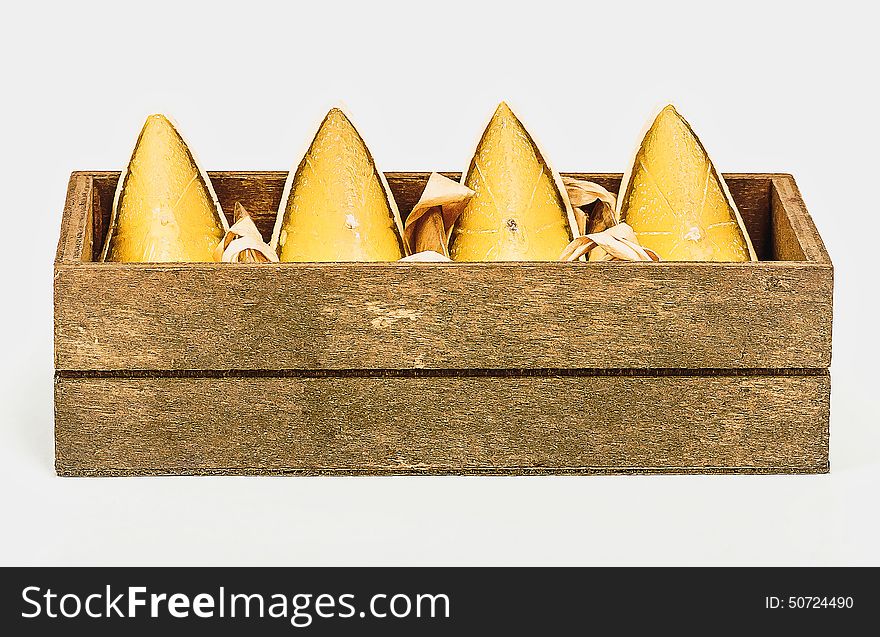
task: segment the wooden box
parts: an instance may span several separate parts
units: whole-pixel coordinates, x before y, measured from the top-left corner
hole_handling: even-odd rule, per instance
[[[76,172],[70,180],[54,271],[54,326],[56,471],[61,475],[256,474],[827,473],[833,274],[831,262],[789,174],[726,174],[761,260],[753,264],[647,263],[124,264],[94,262],[104,238],[118,172]],[[268,237],[287,174],[280,172],[220,172],[210,174],[226,213],[241,200]],[[423,173],[388,173],[388,180],[405,217],[429,177]],[[617,191],[620,174],[577,174]]]

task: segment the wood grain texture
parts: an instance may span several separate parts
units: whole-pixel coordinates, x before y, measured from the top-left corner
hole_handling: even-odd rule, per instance
[[[773,249],[782,260],[802,260],[830,266],[831,261],[823,242],[813,221],[808,213],[794,178],[787,174],[774,175],[770,196],[770,216],[774,242]]]
[[[826,368],[830,358],[830,270],[806,266],[760,267],[756,264],[597,263],[483,264],[393,264],[212,264],[177,266],[90,264],[58,268],[55,277],[55,368],[70,370],[196,370],[553,368]]]
[[[832,269],[791,177],[783,175],[728,175],[728,180],[756,237],[773,231],[765,249],[804,260],[732,264],[678,263],[286,264],[131,264],[89,262],[91,236],[102,237],[117,173],[75,173],[71,180],[55,272],[55,367],[64,370],[508,369],[657,368],[823,368],[830,364]],[[285,173],[212,173],[222,204],[231,210],[233,200],[245,200],[263,225],[271,224]],[[422,190],[428,173],[389,173],[389,181],[406,213]],[[613,188],[620,176],[573,173]]]
[[[240,474],[351,474],[714,473],[815,473],[828,471],[828,404],[830,384],[827,373],[807,375],[739,376],[400,377],[312,378],[307,377],[125,378],[56,377],[56,471],[64,475]]]
[[[744,264],[656,263],[314,264],[94,264],[106,230],[118,173],[74,173],[70,179],[55,267],[56,469],[60,475],[260,474],[812,473],[827,471],[833,271],[824,246],[789,174],[725,175],[760,256],[776,260]],[[210,173],[225,211],[238,200],[251,209],[262,232],[270,231],[286,173]],[[404,216],[412,209],[428,177],[428,173],[388,173],[389,183]],[[616,190],[620,174],[576,174]]]
[[[93,241],[94,235],[92,224],[93,218],[94,200],[97,195],[93,177],[90,173],[74,172],[69,179],[58,246],[55,261],[56,265],[68,263],[78,263],[92,260],[91,256],[94,251]]]

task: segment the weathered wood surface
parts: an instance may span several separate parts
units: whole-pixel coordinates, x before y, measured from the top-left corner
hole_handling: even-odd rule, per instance
[[[560,368],[818,368],[829,364],[831,321],[831,271],[807,266],[716,264],[543,263],[537,264],[394,264],[215,264],[176,266],[92,264],[59,268],[55,276],[55,368],[73,370],[194,370]]]
[[[94,235],[93,218],[97,200],[103,192],[96,185],[95,179],[90,173],[74,172],[69,179],[55,263],[56,267],[62,264],[76,264],[92,260],[94,255],[93,239]]]
[[[62,475],[274,474],[805,473],[827,472],[831,339],[832,266],[790,175],[725,175],[760,255],[778,260],[749,264],[639,263],[437,264],[92,264],[107,225],[117,173],[74,173],[70,182],[55,267],[56,469]],[[210,173],[223,207],[230,211],[237,199],[251,209],[264,232],[271,228],[286,173]],[[404,215],[413,207],[428,173],[389,173],[389,182]],[[616,190],[621,175],[577,175]]]
[[[814,223],[807,210],[795,181],[791,175],[781,174],[773,177],[773,185],[770,191],[770,218],[773,231],[771,238],[773,252],[779,260],[804,261],[830,265],[831,261],[823,242]]]
[[[55,367],[64,370],[386,369],[625,368],[824,368],[830,363],[832,269],[790,175],[728,175],[728,179],[752,231],[776,256],[803,260],[734,264],[662,263],[308,264],[91,264],[92,236],[101,237],[111,203],[116,173],[74,173],[71,181],[55,273]],[[270,223],[285,173],[212,173],[213,180],[226,207],[239,198]],[[428,174],[390,173],[390,183],[405,212],[414,204]],[[614,187],[620,176],[575,174]]]
[[[824,472],[828,470],[828,405],[830,384],[827,372],[812,375],[738,376],[347,377],[327,378],[303,377],[56,377],[56,470],[63,475],[207,474],[468,474],[712,472]]]

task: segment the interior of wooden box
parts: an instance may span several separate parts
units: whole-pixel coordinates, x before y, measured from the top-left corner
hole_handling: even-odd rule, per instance
[[[745,222],[759,259],[767,261],[803,261],[806,257],[794,237],[789,220],[770,176],[725,176],[728,186]],[[272,173],[209,173],[212,182],[223,210],[229,218],[237,200],[248,209],[266,240],[270,239],[285,180],[285,173],[271,172]],[[94,178],[93,209],[93,222],[94,238],[92,261],[99,257],[108,225],[118,174],[104,173]],[[428,179],[429,173],[386,173],[391,189],[404,220],[417,201]],[[621,176],[613,174],[594,175],[572,174],[574,176],[591,179],[613,192],[618,192]],[[442,173],[450,178],[459,179],[459,173]]]

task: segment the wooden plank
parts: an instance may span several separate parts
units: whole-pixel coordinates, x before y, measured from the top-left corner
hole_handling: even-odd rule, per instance
[[[771,192],[771,214],[772,224],[780,226],[775,234],[776,242],[775,250],[780,253],[780,258],[799,257],[804,260],[830,266],[831,260],[815,225],[807,210],[795,181],[791,175],[781,174],[774,177]]]
[[[775,185],[772,190],[771,207],[771,224],[773,228],[773,238],[772,253],[784,261],[808,261],[803,248],[800,243],[785,205],[779,194],[778,190]]]
[[[722,376],[366,377],[56,377],[56,471],[62,475],[247,474],[401,474],[762,473],[819,473],[828,471],[828,408],[830,384],[828,373],[805,375],[761,376]]]
[[[56,264],[73,263],[91,260],[93,236],[91,221],[93,204],[93,180],[90,174],[81,172],[73,172],[69,180],[64,210],[62,216],[62,224],[56,256]]]
[[[55,365],[63,370],[395,369],[790,368],[824,368],[830,363],[832,274],[830,263],[790,175],[726,175],[746,218],[756,228],[765,225],[775,233],[765,249],[796,260],[738,264],[661,263],[413,264],[176,264],[89,264],[89,234],[102,237],[118,173],[75,173],[70,184],[55,274]],[[265,227],[271,224],[285,173],[211,173],[222,202],[230,209],[233,199],[243,198]],[[428,173],[388,173],[399,202],[407,212],[423,188]],[[620,175],[570,173],[615,188]]]
[[[578,263],[388,264],[85,264],[57,267],[55,278],[55,368],[65,370],[226,370],[344,369],[820,368],[829,366],[831,347],[831,268],[806,264]]]

